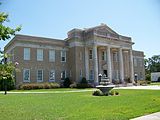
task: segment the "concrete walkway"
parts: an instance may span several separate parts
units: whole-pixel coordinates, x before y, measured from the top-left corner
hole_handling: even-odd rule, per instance
[[[83,92],[87,92],[97,90],[95,89],[91,89],[89,90],[78,90],[64,91],[43,91],[45,92],[41,91],[7,91],[7,94],[47,94],[50,93],[48,94],[53,93],[70,93]],[[4,91],[1,91],[0,93],[4,94]]]
[[[151,90],[160,90],[160,86],[156,85],[152,85],[154,86],[136,86],[122,87],[117,87],[113,89],[138,89]]]
[[[156,112],[158,113],[155,113],[148,115],[143,116],[136,118],[130,120],[160,120],[160,112]]]

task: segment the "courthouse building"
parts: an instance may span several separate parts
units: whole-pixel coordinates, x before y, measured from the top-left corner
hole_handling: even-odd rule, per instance
[[[101,25],[94,27],[86,29],[73,29],[68,32],[68,37],[63,40],[47,38],[24,35],[17,34],[5,47],[5,52],[12,55],[9,61],[12,61],[13,63],[18,62],[17,68],[21,71],[16,73],[16,85],[25,83],[48,82],[56,82],[61,83],[67,76],[71,80],[76,82],[80,81],[82,77],[85,77],[89,82],[98,84],[98,75],[101,74],[106,75],[112,83],[121,83],[130,82],[134,83],[136,73],[137,79],[141,80],[145,79],[144,62],[144,53],[140,51],[136,51],[132,49],[133,41],[132,43],[131,37],[122,36],[114,31],[105,24],[101,24]]]

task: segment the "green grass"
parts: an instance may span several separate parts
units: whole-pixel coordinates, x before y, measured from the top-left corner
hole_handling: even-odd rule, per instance
[[[148,85],[159,85],[160,87],[160,82],[152,82],[152,83]]]
[[[99,97],[95,96],[92,96],[92,92],[69,93],[62,93],[34,94],[8,94],[6,95],[0,94],[0,120],[56,120],[127,120],[139,116],[155,112],[160,111],[160,91],[146,90],[116,90],[121,94],[118,96],[103,96]],[[59,91],[59,89],[56,90]]]

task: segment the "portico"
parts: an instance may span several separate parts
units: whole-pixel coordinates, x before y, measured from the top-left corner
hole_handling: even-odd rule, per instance
[[[98,74],[107,74],[105,75],[109,78],[110,82],[115,83],[122,83],[127,82],[124,80],[129,79],[130,81],[130,82],[134,83],[134,79],[133,64],[133,60],[132,49],[130,48],[125,49],[127,48],[121,46],[117,47],[110,45],[105,46],[99,45],[99,43],[95,44],[94,44],[92,48],[93,53],[93,57],[92,61],[88,59],[87,57],[85,59],[86,77],[89,81],[89,68],[94,68],[93,69],[94,73],[94,83],[97,84],[98,84]],[[89,47],[90,48],[85,47],[85,56],[90,56],[88,54],[88,49],[92,49]],[[94,64],[92,65],[94,66],[90,67],[89,66],[91,62]]]

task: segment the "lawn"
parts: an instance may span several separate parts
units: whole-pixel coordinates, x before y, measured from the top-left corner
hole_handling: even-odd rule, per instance
[[[6,95],[0,94],[0,120],[56,120],[127,120],[131,118],[155,112],[160,111],[160,91],[148,90],[117,90],[121,94],[118,96],[102,96],[104,97],[91,96],[92,92],[65,93],[61,93],[35,94],[8,94]],[[59,91],[59,89],[56,90]]]
[[[159,85],[160,87],[160,82],[152,82],[152,83],[148,85]]]

